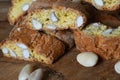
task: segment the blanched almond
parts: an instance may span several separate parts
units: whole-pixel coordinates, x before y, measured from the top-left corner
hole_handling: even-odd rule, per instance
[[[77,27],[81,27],[82,26],[84,22],[83,23],[83,18],[84,17],[80,16],[77,18],[77,22],[75,23],[77,23]]]
[[[19,74],[18,79],[19,80],[28,80],[28,76],[29,77],[31,72],[33,71],[33,67],[29,64],[28,64],[24,66]]]
[[[8,54],[9,52],[9,50],[8,49],[4,47],[5,48],[2,48],[3,55],[4,54]]]
[[[42,80],[43,74],[43,70],[42,69],[38,69],[36,70],[30,74],[30,78],[29,76],[28,80]]]
[[[115,71],[119,74],[120,74],[120,61],[118,61],[114,66]]]
[[[51,21],[53,22],[57,22],[58,20],[57,15],[56,17],[55,12],[52,12],[50,16]]]
[[[22,7],[23,12],[24,11],[27,11],[28,10],[30,5],[28,4],[24,4]]]
[[[39,21],[35,19],[32,19],[32,24],[35,30],[41,30],[42,28],[42,23]]]
[[[21,43],[17,43],[16,45],[21,48],[23,49],[27,49],[27,46],[26,45]]]
[[[80,64],[83,66],[88,67],[90,67],[95,66],[98,60],[98,57],[95,53],[91,52],[83,52],[77,55],[77,60],[79,63]]]
[[[94,0],[95,4],[98,6],[104,6],[104,4],[103,0]]]
[[[26,59],[30,57],[30,53],[28,49],[23,49],[23,55],[25,59],[26,57]]]

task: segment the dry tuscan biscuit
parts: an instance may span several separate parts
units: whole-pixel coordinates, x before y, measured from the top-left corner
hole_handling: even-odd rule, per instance
[[[17,28],[13,30],[12,31],[9,38],[5,40],[2,43],[1,41],[0,47],[2,51],[4,56],[8,57],[12,57],[13,58],[26,60],[31,61],[36,61],[48,64],[52,64],[57,58],[64,54],[65,46],[62,42],[54,37],[51,36],[43,33],[41,31],[41,33],[21,27],[22,28]]]
[[[91,4],[95,7],[100,10],[105,10],[112,11],[116,10],[120,8],[120,0],[84,0],[87,2]]]
[[[11,25],[13,25],[17,22],[19,18],[23,16],[29,8],[32,3],[33,2],[36,0],[12,0],[12,5],[9,10],[8,17],[8,19]]]
[[[54,5],[53,6],[46,9],[36,9],[33,11],[29,12],[29,14],[28,14],[23,22],[24,25],[28,26],[28,28],[35,30],[58,30],[71,29],[75,29],[83,27],[86,22],[86,18],[85,11],[82,7],[81,5],[80,7],[80,3],[74,3],[70,1],[61,1],[54,3]]]
[[[74,42],[73,33],[69,30],[61,30],[59,31],[43,31],[46,33],[56,37],[60,40],[66,45],[67,49],[71,49],[74,45],[75,43]]]
[[[89,25],[86,28],[81,31],[82,30],[78,30],[74,31],[74,36],[77,49],[78,49],[83,52],[85,51],[86,53],[86,51],[93,52],[97,53],[98,55],[105,59],[119,59],[120,57],[120,43],[119,45],[120,41],[120,26],[116,28],[113,28],[103,24],[99,23],[93,23]]]

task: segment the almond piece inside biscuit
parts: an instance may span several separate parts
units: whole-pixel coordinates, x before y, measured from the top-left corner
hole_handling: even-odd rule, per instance
[[[114,29],[108,29],[104,31],[103,34],[105,35],[109,35],[113,30]]]
[[[17,32],[18,30],[20,33],[21,29],[22,28],[17,28]]]
[[[26,59],[30,57],[30,53],[28,49],[23,49],[23,55],[25,59],[26,57]]]
[[[22,11],[27,11],[28,10],[30,5],[28,4],[24,4],[22,7]]]
[[[10,51],[6,48],[2,48],[3,55],[4,54],[8,54],[9,52]]]
[[[81,16],[80,15],[77,19],[77,27],[81,27],[79,26],[83,25],[84,21],[83,23],[83,17]]]
[[[104,6],[104,4],[103,0],[94,0],[95,4],[98,6]]]
[[[21,48],[23,49],[27,49],[27,46],[21,43],[17,43],[16,45]]]
[[[32,19],[32,24],[35,30],[41,30],[42,28],[42,23],[39,21],[35,19]]]
[[[10,55],[15,58],[17,57],[16,53],[12,50],[10,49],[9,48]]]
[[[50,18],[52,22],[57,22],[58,20],[57,15],[56,17],[55,12],[53,12],[50,14]]]
[[[56,26],[54,25],[48,25],[46,26],[48,29],[55,30],[56,28]]]

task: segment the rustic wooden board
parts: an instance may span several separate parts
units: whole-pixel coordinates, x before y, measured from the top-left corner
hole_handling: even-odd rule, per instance
[[[72,50],[68,52],[56,62],[52,65],[44,65],[36,62],[36,64],[39,64],[41,68],[41,65],[45,67],[48,67],[55,71],[57,71],[57,72],[62,74],[63,75],[65,79],[70,80],[119,80],[120,78],[120,77],[114,70],[114,65],[116,61],[114,60],[104,61],[100,60],[98,64],[94,67],[90,68],[86,68],[78,64],[78,62],[76,60],[76,56],[79,52],[76,48],[72,48],[74,49],[70,49]],[[25,64],[29,63],[34,64],[34,63],[12,59],[1,57],[0,60],[0,80],[17,80],[18,75],[21,69]],[[11,28],[8,22],[0,22],[0,41],[8,37],[9,32],[11,31],[12,27]],[[58,79],[59,80],[61,79],[61,77],[57,77]],[[57,80],[55,79],[57,78],[51,78],[53,79],[52,80]],[[56,76],[55,73],[54,75]],[[51,79],[47,79],[50,80]]]

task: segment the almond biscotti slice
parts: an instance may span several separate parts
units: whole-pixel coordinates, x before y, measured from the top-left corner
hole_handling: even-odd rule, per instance
[[[110,27],[106,25],[99,23],[93,23],[87,26],[86,27],[86,28],[81,31],[82,30],[78,30],[74,31],[74,36],[77,49],[78,49],[83,52],[85,51],[94,52],[102,57],[102,58],[107,59],[119,59],[120,57],[120,43],[119,45],[120,41],[120,26],[115,28],[116,27]]]
[[[9,57],[11,57],[17,59],[21,59],[31,61],[36,61],[48,64],[51,64],[62,55],[63,55],[65,50],[65,46],[62,42],[62,41],[59,40],[52,36],[45,34],[41,32],[41,33],[21,27],[22,28],[17,28],[15,31],[14,29],[12,33],[11,31],[10,38],[5,40],[6,41],[1,42],[0,47],[0,48],[2,51],[4,56]]]
[[[100,10],[105,10],[112,11],[116,10],[120,8],[120,0],[84,0],[87,2],[91,4],[95,7]]]
[[[29,28],[35,30],[58,30],[71,29],[75,29],[83,27],[87,20],[86,18],[85,11],[82,7],[81,5],[80,7],[80,3],[74,3],[70,1],[62,1],[58,2],[54,3],[55,4],[51,7],[46,9],[45,8],[41,9],[36,9],[33,11],[32,11],[26,16],[24,22],[23,20],[23,24],[27,26]]]
[[[9,8],[8,19],[11,25],[13,25],[17,22],[19,18],[23,16],[29,8],[32,3],[33,2],[36,0],[12,0],[12,5],[10,9]]]

